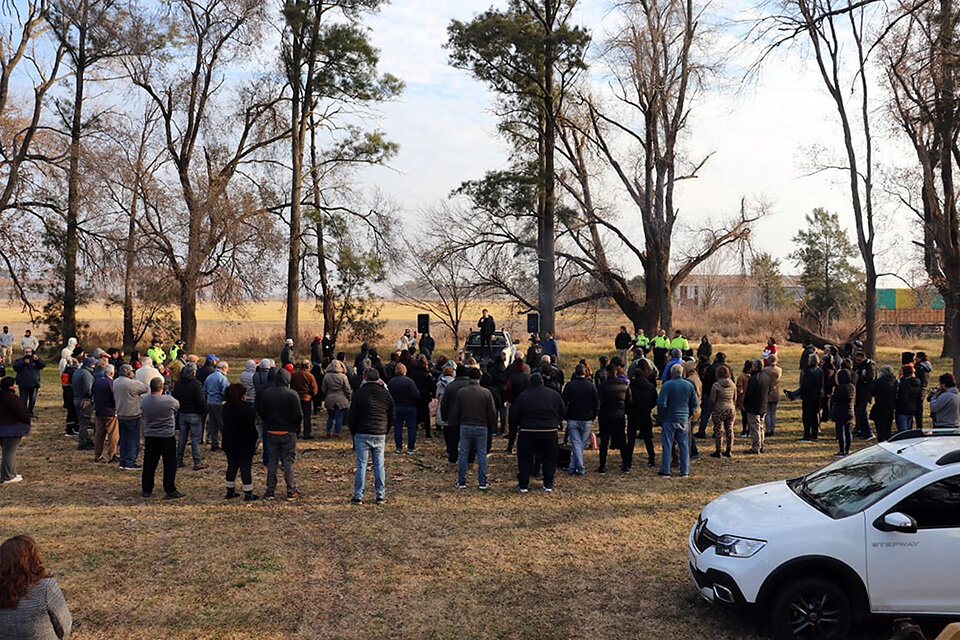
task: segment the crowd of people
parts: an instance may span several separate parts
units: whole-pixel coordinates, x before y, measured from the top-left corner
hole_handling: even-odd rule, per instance
[[[853,438],[886,440],[896,430],[922,428],[927,402],[936,427],[960,427],[960,395],[949,373],[928,393],[932,368],[924,353],[905,354],[897,376],[891,366],[877,367],[857,342],[818,350],[805,343],[796,387],[787,388],[775,338],[736,374],[732,363],[703,336],[694,348],[679,329],[669,338],[663,329],[652,339],[622,327],[614,339],[615,355],[600,357],[595,370],[585,359],[575,364],[567,381],[553,334],[536,340],[526,354],[490,347],[496,323],[486,310],[476,325],[484,336],[477,359],[468,353],[452,358],[437,353],[430,334],[405,331],[385,360],[367,343],[350,363],[329,334],[313,339],[308,358],[298,358],[293,339],[285,340],[277,363],[269,357],[246,361],[238,382],[230,382],[230,366],[212,353],[200,359],[179,340],[167,350],[158,338],[144,354],[134,353],[128,360],[120,349],[94,349],[88,354],[72,337],[62,350],[59,363],[66,435],[76,439],[78,450],[92,451],[93,461],[140,473],[142,497],[152,497],[157,467],[161,465],[164,500],[183,497],[176,484],[177,469],[207,470],[203,447],[226,454],[225,498],[259,499],[253,488],[253,461],[259,445],[266,478],[264,497],[275,497],[281,468],[288,500],[300,498],[295,471],[298,440],[314,438],[314,421],[325,415],[325,437],[340,438],[345,424],[350,433],[357,461],[352,504],[363,503],[368,464],[372,461],[376,501],[386,500],[385,454],[391,429],[396,453],[416,454],[418,439],[442,435],[448,463],[457,465],[456,489],[466,489],[469,466],[476,461],[478,489],[489,489],[487,458],[497,436],[506,439],[505,451],[517,458],[517,490],[528,492],[531,478],[539,477],[543,491],[552,492],[558,465],[572,476],[585,475],[584,450],[595,442],[600,454],[596,473],[606,474],[611,451],[618,452],[620,473],[631,473],[637,440],[643,442],[647,464],[663,477],[686,476],[700,455],[697,440],[713,436],[712,458],[733,457],[735,436],[749,438],[743,454],[760,455],[777,426],[777,407],[782,397],[802,403],[803,442],[818,441],[824,422],[834,422],[839,456],[848,455]],[[15,454],[21,438],[29,433],[43,362],[34,352],[40,345],[30,340],[13,366],[17,377],[0,380],[0,436],[3,484],[19,482]],[[654,426],[660,425],[660,462],[657,466]]]

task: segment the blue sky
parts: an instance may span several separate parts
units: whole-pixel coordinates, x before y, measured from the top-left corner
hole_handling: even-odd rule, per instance
[[[714,89],[706,93],[695,107],[685,146],[691,157],[714,153],[697,180],[684,183],[677,193],[682,218],[693,224],[735,213],[742,197],[769,202],[771,213],[756,227],[755,245],[784,260],[786,272],[793,271],[786,258],[792,250],[791,237],[803,224],[803,215],[818,205],[837,211],[853,233],[853,221],[845,177],[839,174],[805,177],[811,148],[839,149],[838,127],[832,105],[814,69],[799,50],[791,50],[770,61],[759,80],[739,91]],[[388,195],[412,218],[419,209],[436,204],[463,181],[480,177],[485,171],[505,166],[507,146],[497,138],[490,94],[482,84],[446,64],[446,28],[452,18],[465,20],[497,3],[490,0],[396,0],[370,21],[373,42],[382,50],[382,68],[405,80],[407,87],[402,99],[381,108],[383,128],[402,148],[389,169],[371,169],[362,175],[364,181]],[[903,213],[890,211],[886,234],[881,261],[891,270],[906,276],[913,267],[912,254],[901,249],[903,236],[914,237],[918,232]],[[592,30],[596,40],[611,28],[610,0],[581,0],[578,21]],[[630,203],[612,181],[603,181],[603,199],[621,213],[623,226],[638,233]],[[891,135],[882,143],[881,158],[910,161],[900,141]],[[591,79],[601,88],[604,82],[597,67]],[[880,136],[892,129],[884,127]]]

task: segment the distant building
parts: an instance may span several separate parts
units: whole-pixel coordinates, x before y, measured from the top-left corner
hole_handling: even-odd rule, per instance
[[[760,289],[750,276],[740,275],[699,274],[688,276],[674,292],[674,305],[681,308],[707,308],[737,304],[747,300],[751,309],[760,310],[763,306]],[[782,276],[782,282],[787,295],[786,306],[790,306],[800,299],[804,291],[799,276]]]
[[[933,286],[915,289],[909,288],[885,289],[877,289],[877,320],[882,325],[894,326],[904,329],[937,329],[943,326],[945,321],[945,305],[942,297]]]

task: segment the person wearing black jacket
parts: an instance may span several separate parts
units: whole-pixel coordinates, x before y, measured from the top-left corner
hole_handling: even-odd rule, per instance
[[[565,407],[561,394],[543,385],[542,376],[538,373],[530,376],[530,386],[517,397],[510,410],[510,422],[519,426],[519,436],[517,444],[518,472],[519,493],[527,493],[529,488],[529,478],[533,471],[534,459],[538,458],[542,463],[543,491],[552,492],[556,468],[558,427],[565,414]]]
[[[487,445],[489,441],[489,432],[495,425],[497,418],[493,397],[489,390],[480,386],[481,370],[472,367],[468,373],[469,381],[467,385],[459,389],[456,400],[452,405],[448,420],[448,428],[460,434],[458,466],[458,479],[455,486],[459,489],[466,489],[466,475],[470,457],[475,456],[478,462],[478,486],[481,491],[489,488],[487,480]]]
[[[203,463],[201,455],[201,443],[203,430],[204,414],[206,406],[206,395],[202,385],[196,376],[197,372],[196,364],[191,362],[185,365],[172,391],[172,395],[180,404],[178,415],[180,429],[179,440],[177,448],[177,463],[179,468],[184,466],[183,459],[188,437],[191,442],[191,449],[195,471],[206,469],[209,465]]]
[[[290,388],[291,374],[285,369],[280,369],[276,372],[273,386],[268,386],[262,393],[257,395],[255,402],[257,413],[262,421],[264,433],[269,434],[268,445],[269,449],[268,458],[265,498],[274,497],[277,481],[277,465],[282,462],[286,489],[287,500],[297,500],[300,496],[294,477],[294,465],[296,453],[297,437],[301,428],[303,415],[299,394]]]
[[[396,420],[394,426],[396,453],[403,453],[403,445],[404,425],[406,425],[408,436],[408,453],[416,453],[417,408],[420,398],[420,392],[416,383],[407,374],[407,369],[405,365],[398,362],[395,370],[396,374],[387,382],[387,387],[394,401],[396,409]]]
[[[514,362],[509,369],[504,399],[507,404],[512,405],[523,391],[525,391],[529,386],[531,374],[529,369],[521,356],[517,356]],[[509,411],[508,414],[508,445],[505,451],[509,454],[513,452],[514,445],[518,434],[518,428],[515,422],[509,418]]]
[[[642,360],[635,370],[630,387],[632,402],[627,412],[627,436],[626,445],[621,451],[624,466],[627,472],[631,469],[636,440],[638,433],[644,442],[648,459],[648,467],[655,467],[655,452],[653,440],[653,430],[652,411],[657,405],[658,394],[655,386],[650,380],[651,367],[646,360]]]
[[[630,334],[627,330],[626,326],[621,326],[618,334],[615,336],[614,345],[621,360],[626,361],[628,357],[628,352],[633,344],[633,340]]]
[[[567,423],[566,432],[571,444],[572,451],[568,471],[570,475],[576,474],[582,476],[586,473],[583,457],[583,452],[592,430],[592,425],[598,414],[600,406],[600,399],[597,387],[593,382],[585,377],[586,369],[583,365],[577,365],[572,378],[565,386],[562,393],[562,398],[566,406],[565,418]]]
[[[225,499],[231,499],[239,495],[236,491],[236,474],[240,471],[244,501],[258,500],[258,496],[253,493],[252,476],[252,461],[259,437],[256,426],[256,412],[253,405],[246,401],[246,391],[244,385],[235,383],[227,388],[225,395],[226,401],[223,408],[222,448],[226,455],[227,465],[225,478],[226,492]]]
[[[710,392],[713,385],[717,378],[716,372],[718,367],[726,366],[726,354],[718,351],[715,357],[713,363],[706,367],[701,377],[702,389],[702,401],[700,419],[698,431],[695,435],[698,438],[707,438],[706,430],[712,414],[712,409],[709,405]],[[708,337],[704,335],[704,340]]]
[[[763,365],[761,360],[753,360],[751,367],[751,371],[745,395],[745,409],[747,416],[748,430],[751,440],[751,447],[745,453],[752,454],[758,454],[763,452],[765,431],[763,421],[766,409],[769,390],[766,376],[760,375]]]
[[[900,432],[910,430],[913,426],[914,419],[917,413],[922,410],[922,382],[915,375],[913,363],[903,365],[897,392],[897,397],[895,409],[895,416],[897,431]]]
[[[46,366],[45,362],[35,354],[31,348],[24,349],[24,355],[13,363],[13,368],[16,373],[16,385],[19,390],[19,396],[27,412],[31,418],[35,417],[34,411],[37,397],[40,386],[40,370]]]
[[[869,359],[863,351],[857,351],[855,357],[854,370],[856,374],[855,380],[857,399],[855,410],[855,423],[854,436],[864,439],[872,438],[868,408],[872,398],[873,385],[877,378],[877,367],[873,360]]]
[[[431,428],[431,419],[429,408],[436,391],[436,382],[430,372],[430,360],[422,353],[417,359],[412,369],[408,372],[408,376],[415,384],[419,393],[417,405],[417,424],[423,426],[426,439],[432,439]]]
[[[441,400],[440,414],[444,416],[449,416],[458,391],[468,384],[469,380],[467,367],[458,364],[456,371],[456,378],[446,388]],[[455,431],[447,426],[445,426],[443,431],[448,461],[455,464],[459,459],[459,431]]]
[[[883,442],[889,439],[891,434],[895,411],[898,385],[892,367],[885,365],[880,368],[880,374],[872,386],[871,392],[874,402],[869,416],[874,422],[876,429],[878,442]]]
[[[332,359],[335,357],[336,345],[329,332],[326,332],[321,341],[321,354],[323,358]]]
[[[598,390],[600,401],[598,420],[600,440],[599,447],[599,465],[597,472],[603,475],[606,471],[606,462],[608,451],[611,445],[621,451],[621,472],[629,471],[623,451],[624,447],[626,413],[632,403],[632,398],[628,381],[622,368],[618,367],[607,380],[602,383]]]
[[[208,354],[205,359],[204,365],[197,370],[195,376],[202,386],[208,377],[216,371],[216,367],[218,360],[215,354]]]
[[[490,347],[491,345],[492,338],[496,330],[496,324],[494,318],[489,314],[487,309],[482,309],[482,315],[477,324],[480,334],[481,348]]]
[[[915,354],[914,365],[915,374],[921,385],[921,398],[926,397],[926,394],[932,372],[932,366],[924,352],[919,351]],[[924,406],[922,400],[918,405],[915,417],[915,425],[917,429],[923,430]]]
[[[845,456],[849,454],[852,437],[852,424],[855,416],[856,388],[852,381],[854,376],[852,369],[844,367],[836,374],[836,385],[831,400],[831,418],[835,424],[838,443],[837,457]]]
[[[821,400],[824,393],[824,370],[818,365],[815,353],[811,353],[808,358],[808,363],[800,382],[800,386],[796,395],[800,397],[802,410],[803,437],[797,441],[801,442],[817,442],[819,436]]]
[[[499,357],[493,360],[487,368],[487,377],[481,379],[481,385],[489,389],[493,396],[498,415],[498,435],[505,435],[507,427],[505,400],[506,388],[509,376],[505,360],[507,356],[506,353],[502,353]]]
[[[371,367],[364,370],[363,375],[364,381],[352,396],[348,424],[353,438],[356,457],[355,483],[351,504],[361,505],[365,489],[367,461],[372,455],[377,504],[385,501],[385,477],[384,458],[386,434],[395,420],[395,406],[392,396],[380,379],[377,370]]]
[[[431,358],[436,345],[435,340],[430,334],[428,330],[422,333],[418,343],[418,348],[421,355],[425,356],[428,360]]]

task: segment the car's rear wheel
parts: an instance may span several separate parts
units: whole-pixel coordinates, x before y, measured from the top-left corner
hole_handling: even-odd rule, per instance
[[[771,632],[776,640],[841,640],[845,638],[850,625],[852,613],[850,599],[838,585],[831,581],[818,578],[802,578],[783,585],[774,600],[770,615]]]

